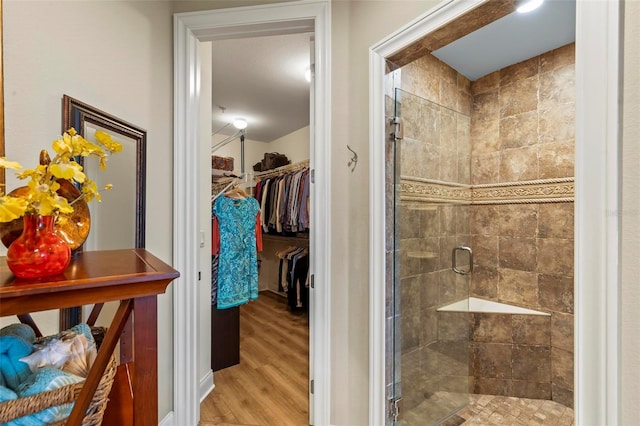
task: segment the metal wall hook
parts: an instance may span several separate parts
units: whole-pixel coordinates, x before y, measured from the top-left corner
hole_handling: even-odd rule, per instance
[[[349,166],[347,167],[351,167],[351,172],[354,172],[355,169],[358,161],[358,156],[356,152],[352,149],[351,149],[349,145],[347,145],[348,150],[352,153],[352,156],[347,165]]]

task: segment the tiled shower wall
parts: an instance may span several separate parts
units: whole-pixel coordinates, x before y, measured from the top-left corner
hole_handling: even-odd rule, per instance
[[[500,344],[501,348],[490,348],[488,343],[473,343],[472,352],[500,351],[506,365],[537,364],[526,386],[517,386],[521,378],[513,369],[497,370],[486,363],[477,364],[471,369],[475,379],[471,391],[478,393],[509,395],[534,398],[550,398],[569,407],[573,406],[573,320],[574,309],[573,288],[573,203],[478,205],[471,206],[471,228],[475,267],[471,285],[471,295],[551,313],[548,342],[540,341],[525,350],[521,344],[497,338],[490,345]],[[471,118],[472,157],[471,180],[473,185],[569,177],[574,177],[575,101],[574,43],[490,74],[472,83],[473,107]]]
[[[469,389],[468,344],[468,315],[464,313],[437,313],[436,308],[469,296],[469,279],[451,272],[451,251],[456,245],[470,245],[470,206],[401,201],[396,204],[401,219],[396,231],[399,237],[400,289],[396,302],[401,304],[400,311],[401,340],[399,347],[402,365],[400,381],[402,390],[403,408],[408,418],[413,415],[423,422],[433,423],[455,409],[468,404],[467,393]],[[471,96],[469,80],[435,58],[428,56],[406,65],[401,71],[401,88],[411,95],[400,94],[398,105],[405,125],[403,141],[395,148],[400,175],[459,184],[470,184],[470,124]],[[438,392],[445,392],[452,397],[436,401]]]
[[[407,362],[413,356],[414,371],[402,371],[405,409],[420,402],[423,392],[414,402],[406,398],[413,391],[432,391],[435,387],[417,389],[427,377],[447,377],[447,372],[466,371],[465,359],[444,358],[436,343],[436,335],[450,336],[465,332],[465,328],[440,330],[437,322],[429,321],[435,314],[435,307],[466,296],[464,284],[459,281],[447,283],[445,269],[451,265],[448,247],[470,237],[475,256],[475,267],[469,295],[549,312],[551,317],[525,317],[505,315],[497,319],[471,315],[467,331],[472,339],[469,357],[472,392],[550,398],[571,407],[573,401],[573,204],[524,204],[452,206],[421,210],[402,202],[400,213],[404,220],[399,224],[400,250],[394,254],[392,229],[388,229],[387,263],[397,255],[401,263],[401,295],[395,303],[402,303],[402,342],[397,342]],[[403,114],[432,115],[431,120],[405,129],[401,174],[478,185],[573,176],[574,117],[573,44],[493,73],[473,83],[430,55],[402,67],[402,89],[446,107],[437,111],[417,105],[403,105]],[[438,259],[408,259],[407,249],[432,250],[437,241]],[[393,170],[387,168],[388,218],[393,218]],[[477,339],[481,324],[497,325],[488,338]],[[504,362],[502,366],[477,360],[490,360],[497,350]],[[387,144],[388,165],[393,164],[393,146]],[[470,152],[461,141],[470,137],[473,144]],[[388,98],[387,114],[393,116],[393,102]],[[387,323],[392,326],[392,311],[388,302]],[[465,127],[464,114],[471,113],[470,126]]]

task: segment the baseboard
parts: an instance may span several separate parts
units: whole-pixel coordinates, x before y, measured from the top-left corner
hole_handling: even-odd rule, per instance
[[[199,387],[200,401],[201,403],[215,387],[213,380],[213,373],[211,370],[201,379]],[[174,421],[174,413],[175,412],[171,411],[159,422],[158,426],[175,426]]]
[[[174,426],[174,413],[175,412],[171,411],[159,422],[159,426]]]
[[[214,381],[213,375],[213,371],[210,369],[200,381],[199,390],[200,399],[200,403],[212,392],[215,386]]]

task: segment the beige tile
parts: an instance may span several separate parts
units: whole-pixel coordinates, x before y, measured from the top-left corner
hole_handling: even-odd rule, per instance
[[[537,308],[538,292],[536,273],[503,268],[499,270],[498,297],[500,301],[513,303],[524,307]]]
[[[498,245],[499,237],[495,236],[477,235],[473,235],[471,245],[474,255],[474,265],[479,266],[493,267],[494,268],[498,267]]]
[[[551,343],[551,333],[550,329],[551,323],[550,318],[546,316],[530,315],[511,315],[512,322],[513,336],[512,338],[514,343],[533,345],[544,345],[549,346]]]
[[[457,117],[459,114],[453,111],[442,108],[440,116],[440,144],[441,146],[451,150],[457,151],[457,132],[458,134]]]
[[[566,314],[553,312],[551,318],[551,346],[562,349],[574,353],[574,316],[571,314]]]
[[[535,110],[521,114],[507,117],[500,120],[500,149],[517,148],[525,146],[534,145],[538,143],[538,112]]]
[[[470,235],[470,231],[471,205],[458,205],[454,207],[455,215],[455,233],[459,236],[466,235]]]
[[[440,173],[439,180],[447,182],[458,182],[458,161],[457,154],[455,148],[453,150],[441,147],[440,154]]]
[[[559,386],[565,389],[572,390],[574,381],[574,357],[573,353],[562,349],[551,347],[551,359],[552,381],[555,385]]]
[[[480,121],[476,121],[472,119],[470,132],[471,150],[472,154],[476,155],[492,153],[499,151],[500,147],[500,123],[499,119]]]
[[[573,275],[574,251],[574,247],[573,240],[566,239],[540,238],[538,241],[538,265],[537,269],[538,273],[570,276]]]
[[[539,178],[543,179],[569,177],[575,176],[575,150],[573,141],[565,141],[543,144],[538,145],[539,153]]]
[[[458,183],[470,185],[471,183],[471,155],[462,154],[458,153],[458,162],[457,167],[458,179]]]
[[[438,145],[428,144],[422,144],[418,150],[411,151],[403,147],[403,159],[405,155],[411,158],[408,161],[412,163],[412,169],[417,170],[417,174],[412,176],[422,177],[429,179],[439,179],[441,167],[441,149]]]
[[[557,68],[552,71],[540,75],[540,109],[548,109],[553,105],[565,103],[574,103],[576,98],[575,73],[575,68],[572,64],[563,67]]]
[[[488,267],[476,266],[471,278],[471,282],[470,295],[473,296],[493,300],[497,300],[498,294],[498,289],[499,275],[497,269]]]
[[[439,341],[467,341],[469,336],[468,313],[464,312],[438,312]]]
[[[460,73],[456,73],[457,83],[458,90],[460,93],[471,94],[471,81]]]
[[[457,114],[456,118],[456,122],[457,126],[456,133],[457,151],[459,155],[471,155],[471,121],[470,117],[461,114]]]
[[[574,311],[574,282],[573,277],[558,275],[552,275],[540,274],[538,278],[539,294],[539,303],[542,309],[553,311],[572,314]]]
[[[575,43],[573,42],[566,45],[545,53],[541,55],[540,68],[540,72],[544,73],[567,65],[575,64]]]
[[[499,242],[499,264],[501,268],[507,268],[515,270],[532,272],[536,271],[537,260],[538,256],[536,243],[536,239],[530,238],[522,238],[500,237]]]
[[[500,85],[503,86],[521,80],[536,76],[539,73],[540,55],[504,68],[500,70]]]
[[[551,383],[551,352],[549,346],[540,346],[514,345],[513,352],[513,361],[512,365],[513,371],[513,378],[523,380],[545,383]]]
[[[512,394],[512,381],[508,379],[474,377],[472,384],[472,392],[480,394],[501,395],[505,396]]]
[[[474,343],[471,344],[470,353],[470,369],[469,374],[477,378],[492,378],[511,379],[511,344],[489,343]]]
[[[484,93],[489,91],[493,91],[498,89],[500,85],[500,71],[495,71],[475,81],[471,82],[471,91],[473,95]]]
[[[553,401],[557,402],[565,406],[570,408],[568,415],[566,411],[561,418],[559,422],[559,426],[569,425],[573,426],[575,424],[575,420],[573,411],[574,403],[574,390],[564,388],[554,383],[552,385],[552,397]]]
[[[416,277],[406,278],[401,280],[401,289],[400,293],[401,301],[401,312],[402,350],[407,351],[418,347],[420,342],[420,290],[419,281]]]
[[[406,203],[401,203],[399,210],[400,218],[398,226],[399,230],[399,239],[418,238],[420,235],[420,228],[421,218],[419,210],[414,210],[407,207]]]
[[[524,147],[504,150],[500,152],[500,161],[499,182],[512,182],[530,180],[534,180],[538,178],[539,171],[538,160],[538,150],[536,146],[531,147]]]
[[[513,380],[513,395],[517,397],[533,398],[540,399],[547,399],[551,397],[551,383],[549,382],[542,383],[538,382],[523,380]],[[553,424],[552,422],[547,424]]]
[[[474,342],[512,343],[512,329],[511,316],[505,314],[483,313],[472,313],[470,317],[470,337]]]
[[[575,102],[560,104],[551,104],[547,108],[539,110],[536,134],[539,134],[538,139],[540,143],[544,143],[571,140],[575,140],[575,131],[576,127],[575,120]]]
[[[535,237],[537,234],[538,220],[538,204],[512,204],[508,205],[499,206],[500,235],[510,237]]]
[[[458,109],[458,94],[457,85],[456,81],[452,82],[445,78],[440,78],[440,104],[445,107],[455,111],[459,110]]]
[[[552,238],[573,239],[574,233],[574,203],[543,203],[539,205],[538,224],[538,235],[542,238]]]
[[[462,114],[469,116],[471,115],[473,101],[473,97],[471,94],[458,91],[458,98],[456,111]]]
[[[502,118],[527,112],[536,110],[538,107],[538,79],[537,76],[515,81],[514,82],[500,87],[500,117]]]
[[[439,282],[439,272],[431,272],[416,276],[418,284],[420,290],[419,295],[419,308],[423,310],[425,309],[437,307],[437,302]]]
[[[421,176],[422,161],[424,161],[421,156],[423,150],[421,142],[411,138],[404,138],[400,150],[398,165],[399,167],[398,174],[412,176]]]
[[[482,184],[498,182],[499,178],[500,156],[500,152],[496,152],[488,154],[472,155],[471,160],[471,178],[472,184]]]
[[[495,219],[499,217],[499,206],[491,205],[473,205],[471,208],[471,233],[476,234],[496,236],[500,236],[500,225],[498,220]]]
[[[478,94],[473,97],[471,116],[473,122],[482,122],[498,120],[500,119],[500,107],[499,94],[498,90],[493,90]]]
[[[439,83],[437,78],[433,78],[433,68],[429,60],[434,58],[430,56],[426,56],[411,63],[402,68],[402,77],[401,84],[403,90],[437,103],[440,101]]]

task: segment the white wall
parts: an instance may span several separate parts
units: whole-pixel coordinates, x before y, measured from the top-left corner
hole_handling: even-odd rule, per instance
[[[266,153],[270,148],[268,143],[245,138],[245,172],[253,171],[253,165],[262,159],[265,151]],[[214,155],[225,157],[230,157],[234,158],[234,168],[233,173],[237,175],[241,175],[241,147],[240,140],[239,138],[222,147],[215,150]],[[211,137],[211,144],[212,146],[225,139],[227,135],[217,134]],[[209,162],[208,168],[210,171],[211,165]]]
[[[202,239],[199,258],[199,269],[201,276],[199,283],[198,300],[199,317],[198,362],[198,377],[202,385],[212,373],[211,364],[211,218],[210,185],[201,185],[199,189],[199,227]],[[200,182],[210,182],[211,176],[210,144],[211,134],[210,118],[211,114],[211,42],[202,42],[200,46],[199,53],[201,60],[200,133],[200,151],[199,160]]]
[[[640,406],[637,399],[640,394],[640,309],[640,287],[637,280],[640,275],[640,265],[637,261],[637,256],[640,251],[640,167],[640,143],[640,78],[640,41],[637,35],[640,31],[640,1],[625,1],[624,60],[623,121],[623,141],[622,208],[621,263],[622,267],[621,306],[621,424],[627,425],[636,424],[640,415]]]
[[[346,2],[335,0],[332,4],[332,148],[334,169],[332,173],[332,236],[337,243],[332,249],[333,278],[331,283],[332,323],[332,366],[334,370],[332,377],[332,423],[346,425],[366,424],[368,416],[368,325],[369,313],[368,270],[369,206],[368,190],[369,124],[368,119],[369,47],[434,6],[439,1],[371,1],[363,0]],[[353,174],[346,166],[350,158],[347,144],[357,152],[360,160]]]
[[[245,141],[245,171],[253,171],[253,165],[264,158],[264,153],[269,152],[277,152],[285,154],[292,163],[309,160],[309,127],[307,126],[289,134],[270,142],[263,142],[246,138]],[[241,154],[240,139],[235,140],[220,148],[216,149],[214,155],[234,158],[234,168],[233,173],[239,175],[241,172]],[[218,134],[211,136],[211,146],[227,138],[226,135]]]
[[[146,248],[169,265],[172,259],[172,172],[173,56],[171,3],[160,1],[152,2],[130,1],[107,2],[91,0],[79,2],[3,0],[3,10],[6,152],[8,157],[30,167],[36,164],[40,149],[49,147],[61,130],[61,114],[62,96],[66,94],[148,130],[147,163],[147,183]],[[172,408],[173,369],[172,348],[172,290],[170,286],[167,294],[159,297],[158,306],[159,352],[159,415],[162,419]],[[12,176],[8,176],[8,189],[19,185]]]
[[[310,155],[309,144],[310,130],[309,125],[271,142],[266,146],[267,152],[276,152],[287,155],[292,164],[307,160],[309,160]]]

